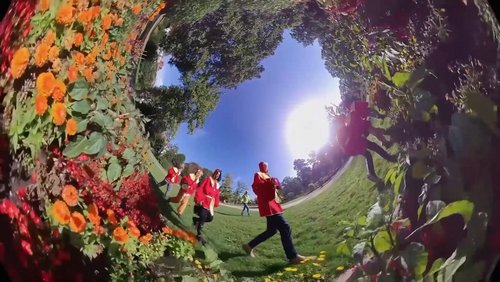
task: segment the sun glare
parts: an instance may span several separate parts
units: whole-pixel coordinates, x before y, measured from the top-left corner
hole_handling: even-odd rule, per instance
[[[316,99],[308,101],[300,105],[291,112],[288,118],[286,126],[286,140],[290,151],[294,159],[307,157],[311,151],[315,151],[317,150],[327,143],[329,134],[329,124],[324,106],[328,104],[323,100]]]

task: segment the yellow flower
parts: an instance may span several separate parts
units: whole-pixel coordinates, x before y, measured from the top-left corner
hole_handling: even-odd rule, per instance
[[[317,258],[317,261],[323,261],[326,259],[324,257],[321,257]]]
[[[196,259],[194,262],[196,265],[201,265],[201,262],[200,261]]]
[[[343,271],[344,270],[344,266],[339,266],[335,269],[338,271]]]
[[[327,253],[324,251],[320,251],[320,255],[323,255]]]
[[[319,266],[321,265],[317,263],[313,263],[314,266]]]
[[[280,272],[276,274],[279,276],[282,276],[284,274]]]
[[[324,256],[323,254],[318,257],[320,258],[325,258],[325,254]]]
[[[291,272],[295,272],[299,269],[292,267],[288,267],[283,270]]]
[[[316,279],[320,279],[321,278],[321,274],[317,273],[311,276]]]

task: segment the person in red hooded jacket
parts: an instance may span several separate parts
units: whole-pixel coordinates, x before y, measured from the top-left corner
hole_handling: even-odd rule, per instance
[[[197,233],[197,238],[202,244],[206,244],[206,241],[202,233],[202,231],[204,224],[213,220],[214,213],[214,209],[219,206],[220,201],[219,192],[219,187],[218,183],[220,182],[222,173],[220,169],[216,169],[211,176],[204,179],[201,183],[196,191],[194,200],[195,202],[194,213],[199,217],[193,217],[193,223],[196,227]]]
[[[267,223],[267,227],[265,231],[260,234],[247,244],[242,245],[245,252],[252,257],[254,257],[253,249],[258,245],[273,236],[279,231],[280,233],[282,245],[285,252],[286,256],[290,263],[296,264],[306,259],[306,257],[299,255],[296,251],[292,240],[291,227],[282,215],[283,209],[278,201],[277,189],[281,188],[279,180],[270,176],[267,163],[261,162],[259,165],[259,172],[255,173],[252,188],[257,197],[257,201],[260,217],[266,217]]]
[[[158,184],[161,186],[166,184],[164,194],[166,197],[168,193],[174,184],[178,184],[180,180],[180,175],[183,169],[184,169],[184,163],[178,164],[174,162],[172,167],[169,168],[164,180]]]
[[[177,207],[176,211],[179,216],[182,216],[189,202],[191,195],[195,192],[200,178],[203,173],[202,168],[195,164],[190,164],[188,168],[188,174],[182,177],[180,182],[181,186],[178,193],[175,197],[171,197],[167,200],[171,203],[179,203],[178,207]]]
[[[368,172],[368,179],[374,182],[379,182],[381,181],[375,172],[373,160],[370,151],[374,151],[383,158],[391,162],[397,161],[396,156],[391,155],[376,143],[372,142],[366,138],[370,133],[383,142],[387,147],[391,143],[385,139],[383,130],[378,128],[372,127],[369,117],[370,113],[370,109],[367,102],[363,101],[355,101],[351,106],[350,112],[347,116],[342,114],[335,119],[338,125],[337,134],[337,142],[344,153],[350,156],[363,155],[366,160],[366,164]]]

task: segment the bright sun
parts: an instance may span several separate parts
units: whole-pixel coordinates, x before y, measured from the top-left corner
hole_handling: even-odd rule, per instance
[[[311,151],[315,151],[327,143],[329,134],[329,124],[325,107],[326,104],[324,100],[317,99],[308,101],[300,105],[291,112],[288,118],[286,126],[286,140],[290,151],[294,159],[307,157]]]

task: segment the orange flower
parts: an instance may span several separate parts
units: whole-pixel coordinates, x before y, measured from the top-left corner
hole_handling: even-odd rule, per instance
[[[86,56],[85,60],[85,64],[88,65],[94,65],[96,62],[96,55],[94,53],[90,53]]]
[[[79,32],[77,33],[76,33],[74,37],[74,41],[73,44],[77,47],[78,47],[82,44],[83,40],[83,34]]]
[[[137,227],[135,223],[133,221],[129,220],[128,222],[127,220],[127,228],[130,228]]]
[[[80,233],[84,231],[86,226],[86,221],[84,217],[81,213],[77,212],[73,212],[71,216],[70,223],[70,227],[71,231],[76,233]]]
[[[68,25],[72,23],[73,19],[73,8],[71,4],[67,3],[63,5],[62,5],[57,12],[56,17],[56,22],[57,22],[64,25]]]
[[[98,17],[100,12],[100,6],[92,6],[89,10],[89,12],[92,18],[94,19]]]
[[[98,235],[104,234],[104,228],[100,225],[94,225],[94,232]]]
[[[29,58],[30,56],[28,48],[24,47],[19,49],[14,53],[13,58],[11,62],[11,67],[10,71],[13,77],[16,79],[22,76],[23,72],[24,73],[29,62]]]
[[[102,20],[102,26],[103,30],[108,30],[111,26],[112,21],[112,17],[108,14],[104,16]]]
[[[107,214],[109,223],[113,224],[117,224],[117,219],[116,219],[114,211],[110,209],[109,208],[106,212]]]
[[[53,119],[53,123],[56,125],[61,125],[65,122],[66,118],[66,107],[64,103],[56,102],[55,102],[52,107],[52,111],[51,114]]]
[[[77,20],[82,24],[84,25],[90,22],[92,18],[92,13],[89,9],[89,11],[84,11],[80,12],[78,16],[77,15]]]
[[[148,242],[152,239],[152,235],[149,233],[148,233],[145,235],[140,237],[140,239],[139,239],[141,243],[145,244],[150,243]]]
[[[140,4],[137,4],[133,6],[132,11],[135,15],[138,15],[140,13],[141,9],[141,8]]]
[[[159,9],[161,10],[165,8],[166,4],[167,3],[163,2],[159,5]]]
[[[53,62],[59,57],[60,49],[56,46],[52,46],[49,51],[49,59],[52,63]]]
[[[122,26],[124,22],[124,19],[120,17],[120,18],[117,19],[115,23],[117,26]]]
[[[40,67],[44,65],[48,60],[50,48],[50,46],[44,43],[40,43],[35,50],[35,62],[36,66]]]
[[[137,227],[133,226],[135,227],[129,227],[128,229],[130,236],[135,238],[139,238],[140,234],[140,230]]]
[[[115,240],[120,243],[124,243],[128,240],[128,236],[125,230],[121,227],[118,227],[114,229],[113,234]]]
[[[66,94],[66,86],[63,81],[59,80],[56,80],[55,83],[52,94],[52,98],[56,101],[58,102],[62,102]]]
[[[54,76],[52,73],[48,72],[44,72],[39,75],[36,81],[36,87],[39,95],[46,96],[44,97],[49,97],[52,93],[56,81]]]
[[[42,116],[46,111],[48,107],[47,101],[47,97],[39,94],[35,96],[35,111],[37,115]]]
[[[94,81],[94,77],[93,75],[92,68],[88,67],[84,69],[84,75],[87,81],[90,82]]]
[[[173,234],[173,231],[170,227],[166,226],[162,228],[162,231],[166,234],[168,235]]]
[[[71,117],[68,121],[67,119],[66,127],[65,131],[67,135],[71,136],[76,134],[77,130],[77,126],[78,126],[76,121],[72,118]]]
[[[84,65],[85,61],[85,57],[82,53],[78,52],[74,52],[72,55],[73,59],[76,63],[78,65]]]
[[[111,59],[112,55],[111,50],[108,50],[104,55],[103,53],[102,58],[107,61],[109,61]]]
[[[65,185],[62,192],[62,197],[64,201],[65,201],[67,205],[73,207],[77,205],[78,201],[78,192],[76,188],[72,185]]]
[[[70,221],[70,212],[68,207],[64,201],[58,200],[53,204],[53,205],[51,209],[52,216],[58,224],[68,224]]]
[[[56,34],[53,30],[49,30],[45,36],[42,40],[42,43],[44,43],[50,46],[52,46],[54,43],[56,38]]]
[[[71,84],[77,80],[78,73],[78,69],[73,65],[71,65],[68,70],[68,79]]]
[[[98,209],[95,203],[91,203],[88,207],[88,217],[90,222],[95,225],[100,225],[100,217],[98,211]],[[68,122],[69,124],[69,121]]]
[[[50,5],[51,0],[40,0],[38,6],[38,10],[43,12],[44,11],[49,10],[47,9],[51,6]]]

